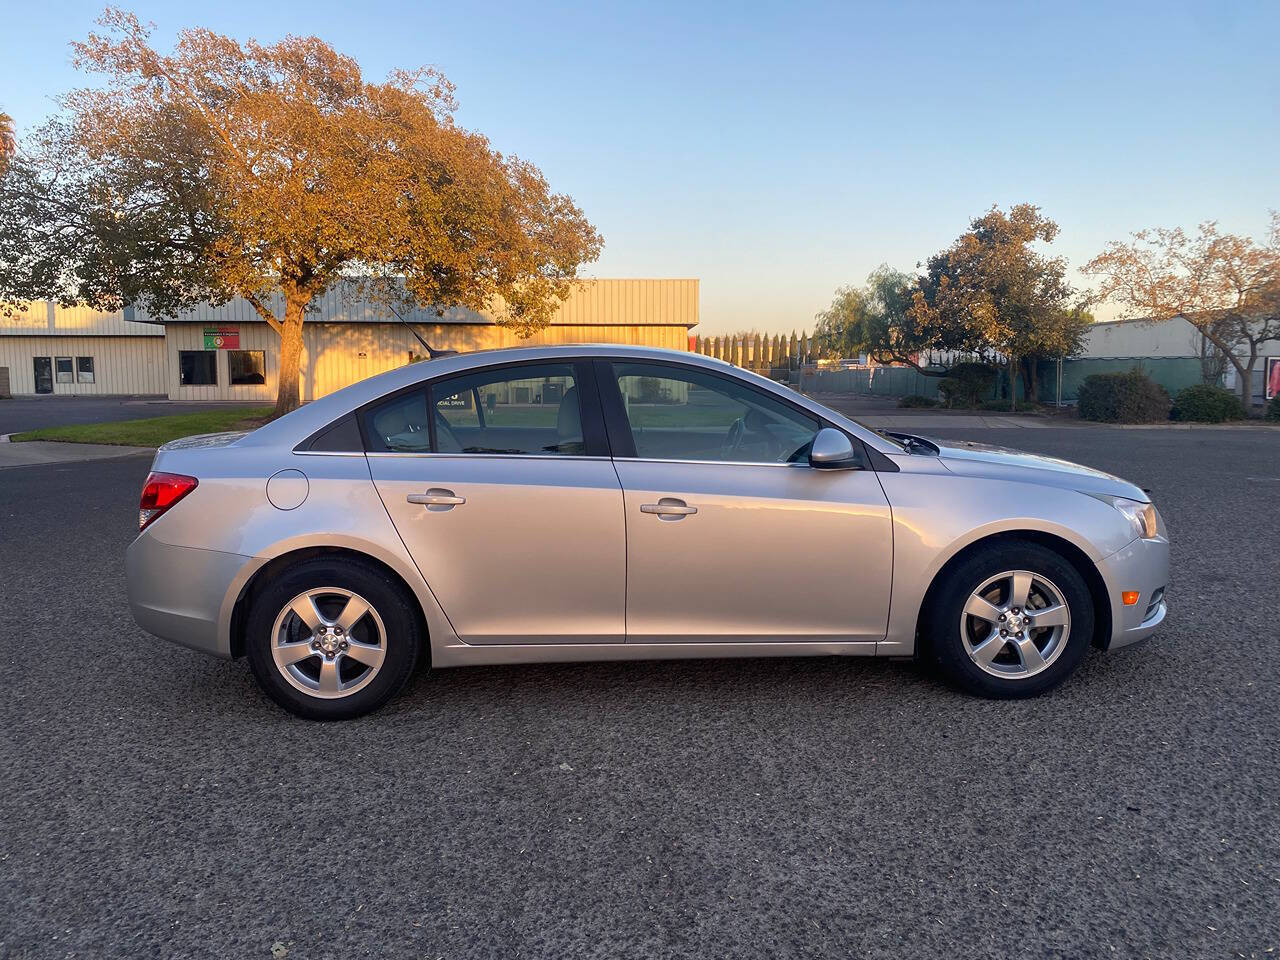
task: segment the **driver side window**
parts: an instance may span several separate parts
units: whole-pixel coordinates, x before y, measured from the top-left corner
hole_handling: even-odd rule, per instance
[[[696,370],[651,363],[614,363],[613,369],[627,414],[638,458],[649,459],[763,463],[785,463],[804,459],[820,424],[818,420],[766,394],[730,379]]]

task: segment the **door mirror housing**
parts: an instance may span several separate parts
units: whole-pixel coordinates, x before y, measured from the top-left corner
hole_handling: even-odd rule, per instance
[[[822,469],[856,469],[862,466],[861,460],[856,454],[851,439],[843,432],[829,426],[818,431],[812,442],[809,455],[809,463],[811,467]]]

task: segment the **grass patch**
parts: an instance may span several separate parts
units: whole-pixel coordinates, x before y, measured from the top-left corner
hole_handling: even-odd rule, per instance
[[[215,408],[192,413],[133,420],[43,428],[16,434],[11,441],[52,441],[148,447],[157,447],[172,440],[191,435],[254,429],[266,422],[271,416],[270,408],[254,407]]]

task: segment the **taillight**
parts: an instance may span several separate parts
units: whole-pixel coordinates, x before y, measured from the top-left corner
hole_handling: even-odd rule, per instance
[[[148,475],[141,495],[139,507],[139,528],[140,532],[198,486],[197,478],[183,475],[153,472]]]

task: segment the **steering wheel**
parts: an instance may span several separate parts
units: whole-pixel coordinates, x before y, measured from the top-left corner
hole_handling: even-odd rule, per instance
[[[722,460],[728,460],[738,453],[742,445],[746,432],[745,418],[740,417],[731,424],[722,442],[720,451]]]

